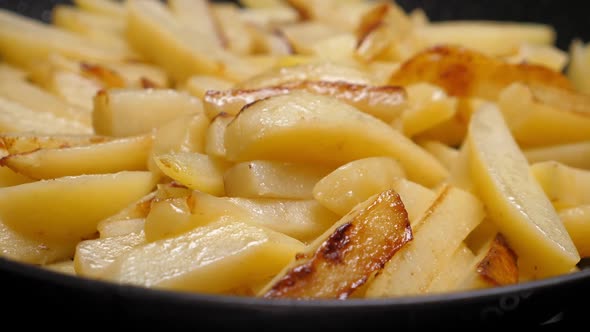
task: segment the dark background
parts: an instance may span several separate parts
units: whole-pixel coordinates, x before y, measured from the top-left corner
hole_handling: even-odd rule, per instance
[[[423,8],[431,20],[468,19],[479,19],[534,22],[550,24],[558,30],[557,47],[567,50],[572,39],[577,37],[587,42],[590,41],[590,23],[588,13],[585,9],[584,1],[526,0],[397,0],[399,4],[407,10],[418,8]],[[61,0],[0,0],[0,8],[5,8],[48,21],[50,17],[50,8],[57,3],[67,3],[71,1]]]

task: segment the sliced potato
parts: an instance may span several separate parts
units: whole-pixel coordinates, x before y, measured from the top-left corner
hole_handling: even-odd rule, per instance
[[[419,141],[420,146],[430,153],[435,157],[450,171],[456,162],[459,155],[459,151],[454,148],[444,144],[438,141],[430,140],[425,140],[420,142]]]
[[[57,70],[51,74],[47,83],[46,88],[53,93],[61,98],[68,103],[82,109],[89,114],[93,107],[93,99],[103,87],[102,83],[77,73],[60,70]]]
[[[464,275],[466,270],[470,268],[473,264],[475,257],[472,251],[466,246],[462,244],[453,254],[446,266],[438,273],[427,289],[426,293],[439,293],[448,292],[454,289],[455,285],[459,282]]]
[[[113,174],[93,175],[84,175],[30,183],[0,189],[0,217],[5,224],[16,231],[38,240],[76,241],[93,236],[97,231],[96,227],[99,221],[113,214],[151,191],[154,185],[154,180],[149,172],[121,172]]]
[[[358,204],[365,201],[369,198],[386,190],[391,189],[393,184],[396,179],[405,177],[405,172],[398,162],[394,159],[387,157],[372,157],[353,161],[341,166],[329,174],[319,180],[313,187],[313,197],[324,206],[334,212],[340,215],[345,215],[350,211]]]
[[[514,83],[501,92],[498,103],[514,137],[521,147],[532,147],[561,144],[578,142],[590,139],[590,112],[576,110],[573,108],[556,107],[540,101],[542,93],[534,93],[534,89],[520,83]]]
[[[114,173],[122,171],[136,171],[147,170],[147,160],[152,142],[152,136],[147,135],[143,136],[131,137],[83,146],[52,149],[40,149],[28,153],[12,154],[0,159],[0,165],[6,166],[19,173],[34,179],[49,179],[67,176],[73,176],[87,174],[95,174]]]
[[[520,267],[525,271],[529,270],[539,277],[568,273],[580,260],[578,252],[551,203],[529,170],[528,162],[514,140],[498,108],[491,103],[479,109],[473,116],[469,128],[470,167],[473,180],[480,196],[487,208],[489,215],[514,249],[522,263]]]
[[[277,231],[303,241],[310,241],[329,228],[339,217],[312,200],[249,199],[245,198],[233,198],[217,197],[196,191],[189,194],[166,198],[152,204],[152,209],[157,208],[157,210],[151,211],[146,220],[146,235],[150,241],[178,235],[200,226],[206,225],[221,220],[238,220],[250,223]]]
[[[440,271],[445,267],[464,239],[483,219],[485,215],[483,206],[477,197],[459,189],[449,186],[445,186],[440,190],[436,199],[428,210],[413,228],[414,240],[406,246],[386,264],[384,268],[369,285],[366,292],[366,297],[385,297],[420,294],[425,293]]]
[[[39,135],[27,133],[25,134],[8,134],[0,135],[0,147],[6,150],[7,154],[23,154],[43,149],[55,149],[86,146],[88,145],[104,143],[110,141],[111,139],[106,137],[91,135],[67,135],[63,134],[47,135]]]
[[[244,20],[240,14],[240,9],[237,5],[228,3],[229,4],[218,4],[212,8],[212,18],[218,23],[217,32],[221,35],[222,45],[235,54],[242,55],[246,55],[250,54],[254,51],[255,43],[253,36],[249,31],[249,24]]]
[[[510,64],[503,61],[466,48],[451,46],[438,46],[427,49],[415,55],[403,64],[390,80],[390,84],[403,86],[423,82],[427,82],[444,88],[449,95],[460,97],[477,97],[486,99],[495,100],[503,89],[515,82],[534,83],[565,89],[572,89],[571,82],[562,74],[542,66],[526,64]]]
[[[104,279],[105,272],[114,261],[119,257],[130,251],[134,248],[145,243],[145,237],[142,231],[124,235],[83,241],[79,242],[76,248],[74,259],[74,268],[77,275],[92,278]]]
[[[73,0],[74,4],[78,7],[82,9],[90,12],[108,16],[124,18],[126,14],[124,4],[118,1],[112,0]]]
[[[570,167],[554,161],[535,163],[530,168],[534,177],[541,186],[548,198],[556,209],[560,209],[574,207],[580,205],[590,204],[590,171]]]
[[[92,134],[92,128],[79,122],[73,120],[57,117],[53,114],[48,112],[36,112],[24,106],[4,98],[0,96],[0,133],[29,133],[45,135],[59,134],[64,135],[70,134],[74,135],[79,134]]]
[[[547,146],[527,149],[523,151],[527,159],[530,164],[547,161],[555,161],[571,167],[586,169],[590,169],[590,141],[582,141],[584,142],[571,143]]]
[[[581,257],[590,257],[590,205],[582,205],[575,207],[569,208],[559,211],[559,216],[565,227],[572,239]]]
[[[179,22],[186,28],[188,28],[196,41],[206,43],[210,47],[223,48],[226,42],[225,36],[221,34],[219,23],[216,19],[212,8],[207,0],[170,0],[167,3],[171,11]]]
[[[307,299],[318,298],[331,299],[346,299],[358,288],[364,284],[374,273],[380,271],[391,258],[412,239],[412,232],[407,215],[399,195],[389,190],[369,198],[344,217],[311,244],[288,265],[264,288],[260,291],[259,295],[266,298],[284,298]]]
[[[215,76],[205,75],[195,75],[186,80],[186,81],[182,87],[184,89],[192,95],[199,98],[203,100],[208,90],[227,90],[232,88],[233,82]]]
[[[231,115],[235,115],[248,104],[266,98],[290,93],[294,91],[305,91],[316,94],[334,97],[388,123],[401,114],[406,107],[406,93],[402,88],[391,86],[373,86],[347,83],[340,81],[335,82],[325,81],[297,81],[258,89],[240,89],[220,91],[210,90],[204,96],[204,108],[210,119],[223,112]]]
[[[221,222],[208,226],[200,227],[177,237],[149,243],[135,248],[117,259],[109,268],[105,276],[110,280],[124,284],[131,284],[149,287],[208,293],[220,293],[236,287],[266,279],[276,273],[295,256],[295,254],[304,248],[301,242],[280,233],[241,222]]]
[[[210,156],[224,159],[226,157],[225,138],[225,132],[228,124],[235,118],[229,114],[221,113],[213,119],[207,130],[205,148],[205,152]]]
[[[506,55],[511,53],[518,49],[523,43],[530,43],[536,45],[551,45],[555,42],[556,36],[556,32],[551,26],[543,24],[490,21],[460,21],[433,22],[415,29],[416,37],[429,46],[443,44],[450,44],[459,45],[491,55]]]
[[[93,122],[96,133],[104,135],[119,136],[131,136],[144,134],[167,123],[182,115],[194,113],[202,113],[202,104],[200,100],[185,93],[170,89],[151,89],[145,90],[123,89],[112,89],[99,92],[94,99]]]
[[[414,227],[418,224],[424,215],[436,199],[438,195],[434,191],[416,183],[403,178],[396,178],[392,184],[392,189],[399,194],[406,210],[407,211],[411,226]]]
[[[172,152],[165,154],[161,154],[154,157],[156,163],[162,172],[177,182],[193,190],[197,190],[218,196],[225,195],[224,182],[224,173],[231,166],[227,162],[213,158],[207,155],[203,154],[187,152]]]
[[[4,222],[0,221],[0,257],[11,259],[21,262],[40,265],[48,264],[73,257],[77,241],[45,240],[35,239],[24,235],[8,227]]]
[[[272,97],[252,104],[241,112],[227,127],[225,135],[225,143],[227,158],[232,161],[242,161],[256,159],[265,159],[298,162],[315,162],[334,165],[341,165],[352,160],[374,156],[389,156],[398,160],[411,180],[430,186],[436,185],[448,175],[446,170],[434,157],[423,150],[413,142],[383,122],[331,97],[320,96],[302,92],[286,95]]]
[[[569,50],[571,59],[567,69],[567,75],[568,77],[579,92],[587,94],[590,94],[590,72],[590,44],[584,44],[580,39],[575,39],[571,44]]]
[[[0,167],[0,188],[18,185],[26,183],[33,182],[34,180],[23,175],[15,172],[11,169],[7,167]]]
[[[569,58],[566,52],[563,51],[556,47],[547,45],[538,45],[527,43],[519,45],[517,54],[507,57],[507,61],[513,63],[528,63],[541,65],[561,73],[569,62]]]
[[[73,260],[69,259],[64,260],[60,261],[46,265],[42,266],[51,271],[52,271],[68,275],[76,275],[76,272],[75,272]]]
[[[138,233],[144,231],[145,225],[145,215],[143,218],[131,219],[124,219],[116,220],[108,218],[100,222],[97,226],[101,239],[113,237],[121,236],[133,233]]]
[[[237,164],[231,167],[223,176],[225,187],[225,191],[228,196],[252,198],[272,198],[295,199],[313,199],[312,192],[316,183],[330,172],[332,168],[320,166],[270,161],[251,161]]]

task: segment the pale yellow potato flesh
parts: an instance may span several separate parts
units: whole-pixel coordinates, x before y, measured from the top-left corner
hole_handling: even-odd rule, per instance
[[[128,220],[144,220],[150,211],[151,205],[156,196],[156,191],[153,191],[135,201],[132,202],[114,214],[100,221],[97,225],[97,229],[101,237],[108,237],[112,234],[123,235],[125,229],[129,229],[124,225],[119,223]],[[130,222],[131,229],[133,224],[137,224],[137,222]],[[131,232],[127,232],[126,234]]]
[[[166,238],[184,233],[196,227],[206,225],[221,220],[238,220],[274,230],[305,242],[313,239],[327,229],[338,219],[337,215],[326,209],[314,200],[255,199],[218,197],[195,191],[190,194],[171,197],[152,203],[151,210],[147,216],[145,228],[147,238],[151,241]]]
[[[208,90],[227,90],[232,88],[233,82],[220,78],[216,76],[208,75],[196,75],[187,79],[182,88],[188,92],[192,95],[201,99],[202,100]]]
[[[26,183],[33,182],[34,180],[23,175],[15,172],[11,169],[2,165],[0,168],[0,188],[18,185]]]
[[[587,94],[590,94],[590,48],[589,44],[584,44],[581,40],[577,39],[571,43],[569,51],[571,60],[567,69],[567,73],[568,77],[579,92]]]
[[[232,161],[243,161],[262,158],[294,162],[312,162],[338,166],[357,159],[375,156],[387,156],[397,159],[403,167],[409,179],[432,187],[448,176],[448,172],[435,158],[399,132],[379,120],[335,99],[301,92],[295,92],[288,95],[272,97],[252,104],[241,112],[227,127],[225,136],[226,157]]]
[[[473,115],[469,128],[468,142],[470,150],[470,170],[477,192],[486,206],[489,215],[516,252],[522,264],[519,268],[534,271],[536,276],[543,277],[567,273],[578,263],[580,257],[569,235],[564,227],[551,203],[531,173],[526,159],[513,138],[499,109],[491,104],[486,104]]]
[[[580,205],[580,206],[564,209],[559,212],[559,216],[565,227],[572,239],[581,257],[590,257],[590,205]]]
[[[225,159],[226,155],[225,140],[225,133],[227,126],[235,117],[225,114],[218,114],[212,121],[207,130],[206,136],[205,151],[207,154],[211,156]]]
[[[140,231],[118,236],[81,241],[77,244],[74,259],[74,268],[77,275],[91,278],[104,279],[104,275],[111,264],[119,257],[129,252],[134,248],[143,244],[146,242],[144,232]]]
[[[213,10],[207,0],[170,0],[167,3],[170,10],[179,22],[193,34],[193,38],[199,43],[205,43],[212,48],[223,48],[225,43],[224,36],[220,32],[220,28],[221,22],[216,21]]]
[[[443,267],[430,284],[427,289],[427,293],[442,293],[454,290],[453,286],[459,282],[464,275],[464,271],[471,267],[476,257],[470,249],[462,243],[457,250],[453,254],[449,260],[446,267]]]
[[[549,161],[532,164],[530,167],[532,173],[553,205],[557,210],[583,205],[590,204],[590,171],[571,167],[554,161]]]
[[[554,70],[561,73],[569,63],[570,61],[569,57],[567,53],[559,49],[549,45],[543,45],[527,43],[523,43],[518,48],[517,53],[506,58],[506,60],[511,63],[528,63],[541,65]]]
[[[500,22],[480,21],[452,21],[448,22],[435,22],[422,26],[415,30],[417,37],[428,46],[440,44],[455,44],[467,47],[492,55],[503,55],[510,54],[525,42],[534,44],[545,45],[551,45],[555,42],[556,36],[556,32],[551,26],[543,24],[504,23]]]
[[[103,219],[115,213],[129,204],[150,192],[154,186],[154,181],[150,172],[121,172],[119,173],[95,175],[84,175],[39,181],[0,189],[0,218],[8,226],[16,231],[38,240],[76,241],[93,236],[97,231],[97,223]]]
[[[560,108],[539,101],[539,96],[534,94],[530,88],[521,83],[514,83],[502,91],[498,99],[498,104],[515,139],[523,147],[535,147],[586,141],[590,139],[590,112],[580,111],[568,108]]]
[[[137,233],[143,231],[145,226],[145,219],[141,218],[135,218],[137,219],[105,220],[101,221],[97,226],[101,239],[112,237],[121,236],[126,235],[132,233]]]
[[[447,264],[468,234],[483,220],[485,213],[483,205],[476,196],[451,186],[445,186],[440,189],[436,199],[417,224],[413,226],[414,239],[392,258],[368,286],[365,296],[371,298],[376,298],[422,294],[426,292],[429,286],[440,272]]]
[[[233,197],[258,198],[301,199],[313,199],[313,194],[314,186],[332,170],[332,168],[313,165],[300,164],[274,161],[255,160],[236,164],[228,169],[223,176],[225,191],[228,196]]]
[[[50,135],[55,134],[59,135],[68,134],[92,134],[92,128],[79,122],[72,120],[55,116],[53,113],[45,112],[38,112],[30,109],[22,105],[1,97],[0,98],[0,132],[5,133],[24,133],[45,134]]]
[[[405,177],[405,173],[402,167],[395,159],[387,157],[372,157],[355,160],[341,166],[329,174],[319,180],[313,187],[313,197],[324,206],[334,212],[342,216],[346,214],[358,204],[365,201],[372,196],[391,188],[396,179]]]
[[[126,11],[123,3],[117,1],[109,0],[73,0],[76,6],[80,8],[89,12],[95,13],[108,16],[124,18],[126,14]]]
[[[420,146],[430,153],[435,157],[450,171],[455,163],[456,163],[460,153],[459,150],[442,143],[440,141],[430,140],[424,140],[418,142]]]
[[[186,152],[172,152],[165,154],[161,154],[154,156],[155,161],[162,172],[175,181],[191,189],[200,191],[221,197],[225,194],[224,183],[224,174],[231,165],[224,161],[205,154]]]
[[[153,141],[150,135],[124,138],[85,146],[69,147],[53,149],[41,149],[22,154],[13,154],[0,159],[0,165],[4,165],[21,174],[33,179],[47,179],[88,174],[97,174],[114,173],[122,171],[136,171],[147,170],[147,159]]]
[[[10,259],[21,262],[39,265],[48,264],[73,257],[76,245],[79,241],[64,241],[60,240],[56,241],[35,239],[22,234],[12,229],[0,220],[0,257]]]
[[[124,284],[140,285],[145,287],[209,293],[220,293],[236,287],[266,279],[275,274],[299,252],[304,248],[302,243],[281,233],[242,222],[221,222],[201,227],[176,237],[149,243],[138,247],[120,257],[112,264],[104,275],[109,280]]]
[[[49,80],[46,84],[47,89],[68,103],[82,109],[89,115],[93,108],[93,99],[103,87],[102,83],[77,73],[63,70],[57,70],[50,75]]]
[[[183,115],[203,112],[202,102],[198,99],[187,94],[171,89],[149,89],[145,90],[127,89],[113,89],[99,92],[94,99],[94,106],[92,115],[94,129],[97,134],[115,136],[131,136],[145,134]]]
[[[74,260],[68,259],[66,260],[65,260],[45,265],[43,267],[51,271],[52,271],[64,274],[69,275],[75,276],[76,274],[73,261]]]
[[[581,142],[548,146],[526,149],[522,150],[530,164],[548,161],[555,161],[571,167],[586,169],[590,169],[590,141],[585,141]]]
[[[408,215],[411,226],[414,227],[419,223],[423,216],[429,209],[438,196],[436,192],[419,184],[403,178],[398,178],[393,181],[391,188],[400,195],[401,198]]]

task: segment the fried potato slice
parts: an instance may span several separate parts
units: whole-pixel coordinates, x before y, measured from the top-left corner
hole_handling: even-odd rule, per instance
[[[115,136],[131,136],[145,134],[183,115],[194,113],[203,113],[202,102],[198,99],[187,94],[171,89],[149,89],[145,90],[129,89],[110,89],[100,91],[94,99],[94,107],[92,115],[94,128],[97,134]]]
[[[225,143],[227,158],[232,161],[242,161],[258,159],[265,159],[295,162],[312,162],[338,166],[356,159],[374,156],[389,156],[398,160],[403,167],[409,179],[428,186],[436,185],[448,175],[446,169],[433,157],[412,141],[385,123],[350,106],[333,98],[301,92],[273,97],[251,104],[241,112],[227,127],[225,135]]]
[[[386,190],[391,189],[393,184],[396,179],[405,177],[405,172],[398,162],[394,159],[387,157],[372,157],[355,160],[341,166],[324,177],[314,184],[313,191],[313,197],[324,206],[336,213],[343,216],[352,210],[356,205],[365,201],[369,198]]]
[[[109,267],[105,277],[109,280],[124,284],[131,284],[154,288],[159,288],[207,293],[218,293],[263,280],[276,273],[295,256],[295,254],[303,249],[302,243],[281,233],[242,222],[225,221],[197,228],[180,236],[149,243],[137,247],[120,257]]]
[[[91,12],[107,16],[118,17],[123,18],[126,16],[126,12],[124,4],[118,1],[110,0],[73,0],[74,4],[81,9]]]
[[[224,159],[226,158],[225,137],[225,132],[228,124],[235,118],[229,114],[221,113],[219,115],[212,119],[206,133],[205,146],[205,152],[209,155],[215,157]]]
[[[491,218],[514,249],[522,263],[521,268],[526,271],[534,271],[534,275],[541,277],[567,273],[578,263],[580,257],[572,241],[551,203],[529,170],[528,162],[514,140],[499,109],[492,104],[486,104],[473,115],[469,128],[468,143],[470,151],[470,170],[476,189],[485,205]]]
[[[83,175],[29,183],[0,189],[0,217],[7,226],[18,232],[37,240],[76,241],[94,236],[97,231],[96,227],[99,221],[115,213],[129,204],[150,192],[154,186],[153,176],[148,172],[119,172],[121,173],[94,175]]]
[[[422,294],[426,292],[429,286],[451,258],[466,237],[483,219],[485,215],[483,206],[477,197],[460,189],[447,185],[440,189],[437,197],[428,210],[416,224],[412,226],[414,236],[414,240],[403,248],[388,262],[380,273],[376,275],[368,287],[365,296],[371,298]]]
[[[569,143],[532,148],[523,150],[524,153],[530,165],[531,164],[548,161],[555,161],[571,167],[586,169],[590,169],[590,141],[582,141],[584,142]]]
[[[66,135],[62,134],[50,135],[20,134],[4,134],[0,136],[0,148],[6,150],[7,154],[23,154],[42,149],[55,149],[73,147],[84,146],[103,143],[111,140],[111,138],[102,136],[88,135]]]
[[[541,186],[547,197],[556,209],[570,208],[580,205],[590,204],[590,170],[585,170],[567,166],[555,161],[548,161],[530,165],[530,169],[534,177]]]
[[[261,99],[290,93],[294,91],[305,91],[316,94],[334,97],[388,123],[398,116],[407,106],[406,101],[407,97],[403,88],[391,86],[375,86],[355,84],[339,81],[335,82],[323,81],[296,81],[258,89],[240,89],[219,91],[213,90],[207,91],[203,100],[205,111],[210,119],[223,112],[235,116],[246,105]]]
[[[466,48],[453,46],[436,46],[418,53],[401,65],[399,69],[390,79],[389,84],[403,86],[423,82],[427,82],[444,88],[449,95],[460,97],[474,97],[495,100],[503,89],[515,82],[522,82],[526,84],[533,83],[564,89],[573,89],[569,80],[562,74],[542,66],[527,64],[510,64],[503,61]]]
[[[388,190],[369,198],[344,217],[311,244],[290,264],[281,271],[259,294],[263,298],[328,299],[346,299],[376,272],[380,271],[391,258],[412,239],[412,233],[407,214],[399,195],[392,190]]]
[[[312,199],[314,186],[319,181],[330,172],[333,168],[314,165],[310,165],[272,161],[256,160],[254,161],[239,163],[228,169],[223,176],[223,181],[226,194],[231,197],[260,198],[299,199]]]
[[[569,49],[570,57],[570,62],[567,69],[567,76],[578,91],[586,94],[590,94],[590,72],[590,44],[585,44],[579,39],[575,39],[571,44]]]
[[[590,257],[590,205],[580,205],[580,206],[564,209],[559,212],[559,216],[579,252],[581,257]]]
[[[499,97],[498,104],[515,139],[523,147],[535,147],[578,142],[590,139],[590,112],[575,110],[574,108],[556,107],[543,102],[539,98],[530,87],[520,83],[515,83],[503,90]]]
[[[136,171],[147,170],[147,161],[153,138],[149,135],[130,137],[82,146],[41,149],[26,153],[12,154],[0,159],[0,165],[8,167],[17,172],[33,179],[49,179],[67,176],[73,176],[87,174],[97,174],[114,173],[122,171]]]

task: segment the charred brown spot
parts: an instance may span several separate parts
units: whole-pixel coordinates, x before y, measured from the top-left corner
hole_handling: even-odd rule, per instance
[[[374,7],[363,16],[359,25],[356,32],[357,40],[357,48],[362,42],[368,35],[382,24],[390,8],[389,4],[385,3],[381,3]]]
[[[157,89],[161,87],[156,83],[149,79],[144,77],[141,77],[140,82],[141,87],[144,89]]]
[[[514,284],[518,282],[518,275],[517,256],[508,243],[504,236],[499,232],[494,239],[486,255],[477,267],[478,274],[485,280],[493,285],[499,286],[504,285]]]
[[[84,75],[89,77],[98,79],[101,82],[108,88],[122,88],[126,86],[125,80],[115,71],[105,67],[97,65],[82,62],[80,65],[80,69]]]
[[[293,8],[298,14],[300,20],[302,21],[306,21],[310,20],[314,18],[311,8],[303,2],[298,0],[286,0],[287,4]]]
[[[279,297],[288,292],[291,288],[295,286],[299,283],[307,279],[313,274],[314,270],[313,264],[310,261],[309,263],[303,264],[294,268],[287,274],[277,282],[274,285],[267,293],[263,296],[267,298]]]
[[[353,225],[349,222],[338,227],[330,236],[320,249],[320,253],[326,260],[337,264],[342,262],[347,247],[351,244],[351,240],[348,234],[353,228]]]

